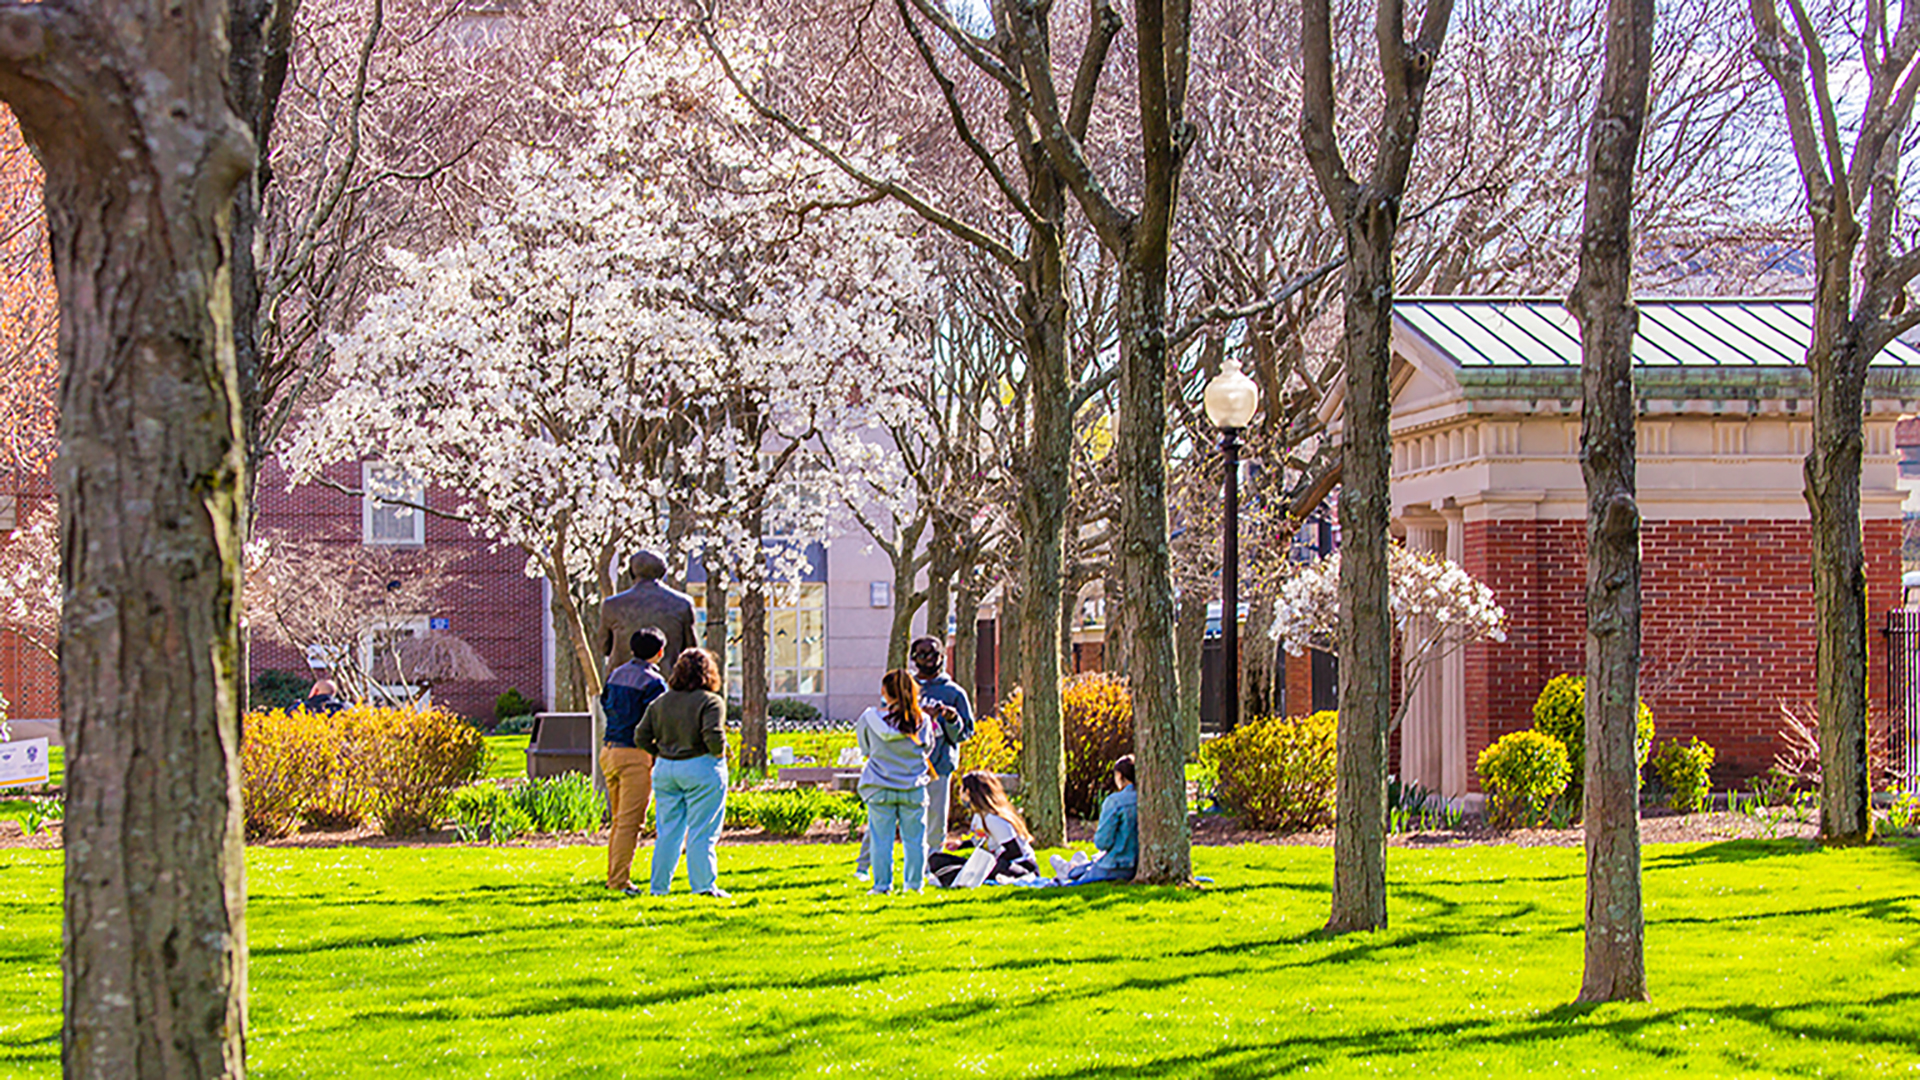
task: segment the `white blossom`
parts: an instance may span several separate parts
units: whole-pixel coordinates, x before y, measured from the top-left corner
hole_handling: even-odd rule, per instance
[[[1404,666],[1402,704],[1392,723],[1397,726],[1413,696],[1412,690],[1432,660],[1473,640],[1506,641],[1506,615],[1489,588],[1451,561],[1435,554],[1410,552],[1397,543],[1389,547],[1388,572],[1389,604]],[[1269,636],[1283,644],[1291,655],[1302,655],[1309,646],[1331,652],[1336,646],[1340,608],[1339,590],[1340,555],[1336,554],[1303,566],[1282,584]]]
[[[371,299],[357,325],[332,341],[337,390],[298,428],[287,456],[294,483],[313,479],[328,463],[376,453],[426,483],[461,494],[460,514],[529,554],[528,574],[548,576],[575,623],[576,647],[586,654],[592,610],[613,585],[613,562],[641,546],[664,546],[670,519],[682,525],[680,548],[752,573],[762,565],[754,511],[780,511],[779,533],[801,540],[825,539],[832,496],[774,506],[774,466],[807,471],[809,445],[893,415],[919,349],[912,332],[928,283],[911,220],[894,205],[865,198],[840,173],[761,123],[702,49],[641,29],[608,35],[598,64],[585,71],[553,69],[535,89],[541,102],[578,122],[570,143],[513,153],[500,176],[501,204],[466,240],[428,254],[388,251],[395,287]],[[772,51],[748,38],[745,54],[772,64]],[[837,473],[807,476],[816,485],[856,482]]]

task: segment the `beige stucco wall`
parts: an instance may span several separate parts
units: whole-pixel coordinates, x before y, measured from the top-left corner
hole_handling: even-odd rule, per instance
[[[1393,517],[1401,521],[1410,508],[1460,507],[1469,521],[1515,517],[1576,520],[1585,517],[1585,491],[1579,463],[1580,417],[1578,400],[1495,400],[1468,397],[1451,375],[1452,364],[1415,337],[1397,337],[1392,480]],[[1637,486],[1642,516],[1648,520],[1732,519],[1747,520],[1805,520],[1802,467],[1811,433],[1806,401],[1767,397],[1759,400],[1645,400],[1637,434]],[[1881,398],[1869,401],[1862,475],[1862,516],[1868,520],[1899,519],[1905,494],[1898,486],[1894,425],[1900,416],[1920,408],[1920,403]]]

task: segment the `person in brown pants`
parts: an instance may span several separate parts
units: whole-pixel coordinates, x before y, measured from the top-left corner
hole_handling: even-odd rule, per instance
[[[643,892],[630,883],[630,871],[634,851],[651,792],[653,757],[635,744],[634,732],[647,707],[666,690],[666,684],[655,666],[666,645],[665,635],[649,626],[633,633],[629,639],[633,659],[615,669],[609,676],[601,699],[606,718],[605,742],[599,753],[612,822],[608,842],[607,887],[633,897]]]

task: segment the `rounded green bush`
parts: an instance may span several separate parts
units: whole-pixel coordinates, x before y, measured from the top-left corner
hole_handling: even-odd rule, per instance
[[[823,809],[817,792],[807,789],[763,792],[755,814],[761,827],[771,835],[793,837],[802,836],[821,815]]]
[[[1216,800],[1251,828],[1296,832],[1323,827],[1332,821],[1334,809],[1337,712],[1321,711],[1302,718],[1267,717],[1255,719],[1208,743],[1201,752],[1203,771],[1214,775]]]
[[[1563,674],[1550,679],[1534,703],[1534,729],[1560,741],[1567,755],[1571,772],[1567,795],[1576,808],[1580,805],[1584,788],[1584,699],[1585,677],[1573,674]],[[1655,734],[1654,717],[1645,702],[1640,701],[1636,721],[1635,754],[1636,768],[1643,768],[1647,762]]]
[[[791,698],[773,698],[768,703],[767,713],[769,718],[802,723],[814,723],[819,721],[822,715],[819,708],[808,702]]]
[[[1111,793],[1111,762],[1133,751],[1133,718],[1130,693],[1126,679],[1105,672],[1089,672],[1061,680],[1065,810],[1074,817],[1096,818],[1105,797]],[[1001,705],[996,715],[980,720],[973,739],[962,745],[958,774],[977,769],[999,773],[1020,772],[1022,719],[1024,692],[1016,689]]]
[[[1482,752],[1478,759],[1476,770],[1491,799],[1494,820],[1498,823],[1528,825],[1543,819],[1552,800],[1568,788],[1571,770],[1567,751],[1560,741],[1539,731],[1520,731],[1506,735]]]
[[[1653,768],[1669,790],[1672,808],[1682,813],[1692,813],[1705,809],[1711,788],[1710,772],[1716,756],[1714,748],[1697,738],[1691,738],[1685,744],[1676,739],[1663,743],[1652,757]]]

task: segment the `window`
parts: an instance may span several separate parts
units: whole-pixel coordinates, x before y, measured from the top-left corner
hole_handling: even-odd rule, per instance
[[[10,531],[18,528],[17,505],[17,497],[12,495],[0,495],[0,531]]]
[[[816,581],[793,584],[775,583],[770,588],[767,611],[767,666],[770,697],[825,694],[825,585]],[[728,591],[727,694],[736,698],[742,695],[741,675],[739,589]],[[704,640],[706,616],[704,581],[690,584],[696,615],[696,638]]]
[[[424,545],[425,514],[419,508],[425,501],[424,486],[397,465],[370,461],[362,465],[363,495],[363,542],[368,545],[417,546]]]
[[[426,617],[373,620],[361,631],[360,659],[368,680],[368,696],[375,704],[399,704],[416,701],[423,705],[430,704],[430,694],[407,682],[400,664],[396,647],[398,642],[424,634],[430,624]]]

